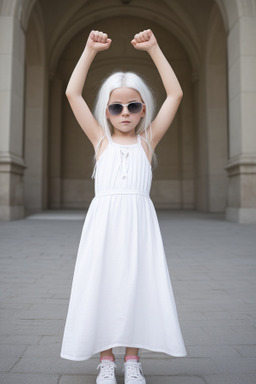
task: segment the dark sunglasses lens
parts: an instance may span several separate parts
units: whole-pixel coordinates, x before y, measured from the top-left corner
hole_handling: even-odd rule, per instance
[[[116,103],[114,104],[110,104],[108,107],[109,112],[113,115],[118,115],[122,112],[123,108],[123,105],[121,104]],[[130,113],[139,113],[142,109],[142,103],[138,102],[133,102],[129,104],[128,105],[128,109]]]
[[[133,102],[135,103],[131,103],[128,105],[128,109],[130,113],[139,113],[141,111],[142,107],[142,103],[138,102]]]
[[[108,106],[109,112],[113,115],[119,115],[121,112],[123,108],[124,107],[120,104],[112,104]]]

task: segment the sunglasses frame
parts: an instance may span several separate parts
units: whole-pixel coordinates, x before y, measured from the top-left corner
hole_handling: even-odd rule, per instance
[[[136,101],[128,103],[127,104],[117,103],[113,103],[107,106],[109,113],[113,116],[117,116],[121,114],[123,110],[124,107],[128,107],[128,109],[129,113],[136,114],[141,112],[143,105],[146,105],[143,103],[138,101],[134,102]],[[117,114],[113,114],[109,108],[109,107],[113,105],[121,105],[122,107],[121,111]],[[141,109],[137,112],[133,112],[129,110],[129,105],[131,105],[132,104],[139,104],[141,105]]]

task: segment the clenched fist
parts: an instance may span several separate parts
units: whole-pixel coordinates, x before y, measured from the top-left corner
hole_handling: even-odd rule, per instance
[[[97,52],[105,50],[109,48],[112,41],[108,36],[107,34],[100,31],[96,31],[92,30],[89,35],[86,45],[89,48]]]
[[[141,32],[140,32],[134,36],[134,38],[131,42],[131,43],[136,49],[141,50],[147,51],[157,45],[157,41],[153,33],[150,29],[149,29]]]

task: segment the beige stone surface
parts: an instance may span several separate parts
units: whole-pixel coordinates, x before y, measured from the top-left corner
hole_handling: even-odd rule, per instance
[[[0,211],[0,218],[15,217],[15,213],[9,215],[3,212],[38,212],[49,207],[87,207],[93,194],[90,182],[92,167],[93,147],[76,122],[65,97],[64,91],[73,68],[83,49],[88,34],[91,29],[106,30],[113,39],[111,50],[98,55],[89,73],[84,94],[91,108],[101,80],[114,70],[132,70],[140,73],[154,90],[158,109],[164,99],[165,93],[159,76],[148,54],[134,50],[129,41],[137,31],[149,27],[154,31],[167,58],[172,65],[182,85],[184,97],[174,122],[157,148],[159,166],[155,173],[152,188],[153,199],[157,206],[194,209],[206,212],[239,212],[231,215],[239,220],[246,216],[255,221],[255,169],[251,167],[250,178],[241,167],[238,175],[227,165],[238,157],[256,156],[256,48],[255,41],[256,29],[255,0],[243,0],[243,6],[239,6],[238,1],[214,0],[194,0],[190,2],[183,0],[149,1],[143,0],[125,5],[118,0],[107,2],[52,0],[1,0],[0,8],[0,173],[8,157],[11,163],[9,180],[15,181],[1,187],[1,199],[8,201],[11,195],[13,207],[22,207],[18,210],[7,205]],[[18,178],[11,172],[20,163]],[[21,188],[25,193],[12,192]]]

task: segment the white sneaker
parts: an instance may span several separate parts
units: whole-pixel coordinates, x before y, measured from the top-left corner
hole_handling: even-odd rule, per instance
[[[117,384],[116,378],[115,375],[115,368],[117,368],[116,363],[106,359],[103,359],[99,365],[98,364],[97,371],[100,367],[100,371],[96,379],[96,384]]]
[[[124,363],[123,371],[124,373],[124,383],[127,384],[146,384],[146,380],[143,374],[141,363],[135,360],[135,359],[131,359]]]

